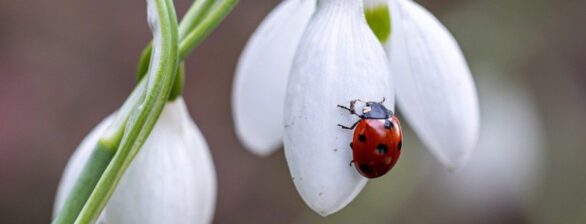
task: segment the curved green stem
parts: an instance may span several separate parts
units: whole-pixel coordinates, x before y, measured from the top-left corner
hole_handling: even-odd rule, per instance
[[[155,24],[152,24],[154,37],[153,50],[147,82],[146,91],[139,106],[135,107],[133,112],[129,120],[120,144],[113,158],[105,170],[85,205],[81,211],[75,222],[80,224],[94,222],[102,211],[115,189],[125,171],[148,137],[162,111],[171,89],[175,76],[178,63],[178,30],[174,7],[171,0],[149,0],[148,3],[155,7],[155,10],[149,10],[149,15],[154,16]]]
[[[184,60],[191,51],[196,47],[212,32],[234,7],[238,2],[238,0],[225,0],[215,7],[210,12],[209,10],[216,0],[207,0],[200,4],[194,3],[183,19],[181,24],[184,29],[181,29],[180,36],[179,54],[181,60]],[[137,72],[137,79],[139,80],[146,74],[151,53],[152,45],[149,43],[142,52],[138,65]]]
[[[179,56],[182,60],[211,33],[228,14],[234,7],[238,2],[238,0],[223,0],[218,6],[214,7],[207,17],[194,29],[189,33],[181,43],[179,47]]]
[[[114,119],[105,132],[101,136],[96,144],[90,157],[84,167],[78,179],[67,197],[63,207],[59,212],[53,223],[58,224],[73,223],[89,197],[97,183],[100,177],[110,162],[114,155],[122,138],[127,121],[133,108],[137,106],[146,86],[146,81],[142,80],[133,91],[121,107],[116,113]]]
[[[179,56],[181,60],[184,60],[191,51],[196,47],[212,32],[234,7],[238,2],[238,0],[225,0],[223,1],[211,11],[210,10],[217,0],[202,0],[194,2],[182,20],[179,29],[179,38],[180,42],[179,47]],[[137,69],[137,80],[141,80],[144,75],[147,71],[149,62],[152,52],[152,43],[149,43],[142,52]],[[176,92],[181,93],[180,91],[174,90]]]
[[[88,161],[85,165],[79,177],[67,198],[65,203],[58,215],[52,223],[73,223],[75,219],[85,203],[88,197],[89,197],[101,174],[106,168],[115,153],[115,149],[113,150],[99,143],[96,144]]]
[[[179,39],[181,43],[190,31],[200,24],[200,23],[207,14],[210,8],[214,5],[217,0],[196,0],[191,6],[183,17],[179,26]],[[142,52],[139,61],[137,69],[137,80],[141,80],[143,76],[147,73],[149,63],[152,51],[152,42],[149,42],[145,48]]]
[[[177,72],[174,83],[169,96],[168,101],[173,101],[178,98],[181,94],[183,89],[185,77],[185,69],[184,62],[181,62],[177,68]]]
[[[211,7],[215,4],[217,0],[196,0],[188,10],[182,19],[179,25],[179,40],[183,40],[188,33],[201,23],[200,22],[204,19],[208,12]]]

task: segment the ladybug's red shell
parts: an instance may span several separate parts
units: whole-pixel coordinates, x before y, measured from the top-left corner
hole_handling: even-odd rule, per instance
[[[374,178],[382,176],[390,170],[395,164],[400,156],[402,144],[402,133],[400,123],[396,116],[392,116],[386,119],[363,119],[359,121],[354,132],[352,145],[354,164],[359,173],[368,178]]]

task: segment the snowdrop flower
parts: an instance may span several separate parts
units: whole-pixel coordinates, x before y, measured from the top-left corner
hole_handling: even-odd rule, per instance
[[[97,223],[210,223],[214,213],[216,197],[216,180],[215,171],[208,147],[203,136],[189,115],[182,98],[178,98],[172,102],[168,102],[148,139],[125,173]],[[55,203],[54,216],[63,205],[68,194],[86,162],[89,158],[93,148],[99,137],[113,120],[113,115],[103,121],[84,139],[79,147],[72,156],[65,170],[59,186]]]
[[[397,100],[403,115],[426,145],[443,164],[451,168],[456,168],[465,162],[467,157],[476,144],[479,126],[479,113],[475,85],[464,57],[457,43],[447,29],[429,12],[411,0],[366,0],[365,12],[369,23],[387,52],[396,90]],[[251,37],[240,58],[233,87],[233,108],[236,131],[246,148],[259,155],[267,155],[279,148],[282,139],[283,127],[282,119],[286,84],[301,35],[315,8],[316,0],[285,0],[271,12]]]
[[[359,175],[348,163],[352,160],[348,144],[351,140],[351,132],[339,129],[336,124],[350,124],[357,119],[336,108],[336,104],[344,104],[353,99],[376,101],[386,98],[385,106],[394,111],[395,94],[402,114],[422,140],[441,163],[450,168],[455,168],[464,163],[476,143],[479,125],[478,105],[475,87],[466,62],[459,47],[447,30],[429,12],[410,0],[366,0],[365,4],[361,0],[285,0],[266,18],[250,39],[239,61],[233,88],[233,115],[238,136],[247,148],[256,154],[267,155],[278,148],[282,138],[285,148],[285,153],[293,180],[304,201],[315,211],[324,216],[337,211],[346,205],[360,192],[367,180]]]

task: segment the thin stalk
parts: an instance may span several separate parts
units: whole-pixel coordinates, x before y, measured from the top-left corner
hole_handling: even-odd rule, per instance
[[[108,165],[115,153],[115,149],[108,148],[98,142],[95,147],[88,161],[85,165],[79,177],[67,199],[63,207],[56,218],[52,223],[73,223],[75,219],[90,195],[99,178]]]
[[[208,16],[194,29],[190,32],[180,44],[179,49],[179,56],[182,60],[210,34],[229,13],[235,6],[238,2],[238,0],[223,0],[219,5],[215,7],[210,11]]]
[[[90,157],[73,187],[66,199],[65,203],[52,223],[56,224],[69,223],[73,223],[89,197],[102,174],[115,154],[122,137],[126,123],[133,108],[138,104],[141,95],[144,91],[146,84],[144,80],[140,82],[117,112],[114,119],[105,132],[101,136],[96,144]]]
[[[129,120],[120,144],[113,158],[102,175],[92,193],[80,213],[75,222],[81,224],[94,222],[102,211],[115,189],[121,178],[133,159],[148,137],[160,115],[171,90],[172,85],[174,80],[178,63],[178,29],[174,7],[171,0],[149,0],[148,3],[152,4],[149,8],[154,6],[154,10],[149,10],[150,21],[156,21],[151,24],[154,36],[153,51],[148,75],[146,92],[140,105],[135,108]]]
[[[215,4],[217,0],[196,0],[190,7],[182,19],[179,28],[179,39],[181,43],[190,31],[197,27],[205,17],[211,7]],[[148,69],[149,64],[152,51],[152,42],[149,42],[145,48],[142,52],[139,61],[137,69],[137,80],[141,80],[146,73]]]
[[[208,0],[201,4],[195,4],[189,9],[181,23],[182,27],[187,27],[180,30],[180,40],[179,51],[180,59],[183,60],[190,54],[192,50],[200,44],[219,24],[235,6],[238,2],[238,0],[224,0],[210,11],[210,8],[216,0]],[[151,43],[149,43],[142,52],[138,65],[137,72],[137,80],[139,80],[146,74],[152,49]],[[199,13],[197,17],[192,16],[196,13]],[[190,20],[192,17],[194,20]]]
[[[177,72],[173,86],[171,90],[171,92],[168,99],[169,102],[173,101],[178,98],[181,94],[183,89],[185,77],[185,71],[184,62],[181,62],[178,67]]]
[[[209,10],[218,0],[196,0],[188,10],[182,19],[179,25],[179,40],[183,40],[188,33],[201,23],[201,22],[206,16]]]

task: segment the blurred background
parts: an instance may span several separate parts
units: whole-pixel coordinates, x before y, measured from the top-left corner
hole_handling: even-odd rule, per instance
[[[305,205],[293,186],[282,150],[265,158],[259,158],[246,151],[236,138],[231,117],[230,98],[233,73],[238,57],[250,34],[279,0],[243,0],[221,26],[188,58],[184,96],[192,116],[205,135],[211,148],[218,175],[218,199],[214,223],[586,223],[586,28],[586,0],[523,0],[501,1],[471,0],[417,1],[431,11],[448,27],[459,42],[468,60],[478,87],[482,116],[482,126],[479,146],[469,163],[460,172],[450,173],[435,160],[406,125],[404,152],[396,167],[386,176],[369,182],[357,198],[341,211],[326,218],[320,217]],[[69,157],[85,135],[102,119],[119,107],[134,86],[136,63],[142,48],[152,38],[146,24],[145,1],[82,1],[66,0],[44,1],[5,1],[0,1],[0,223],[49,223],[59,179]],[[183,14],[192,1],[176,0],[178,14]]]

